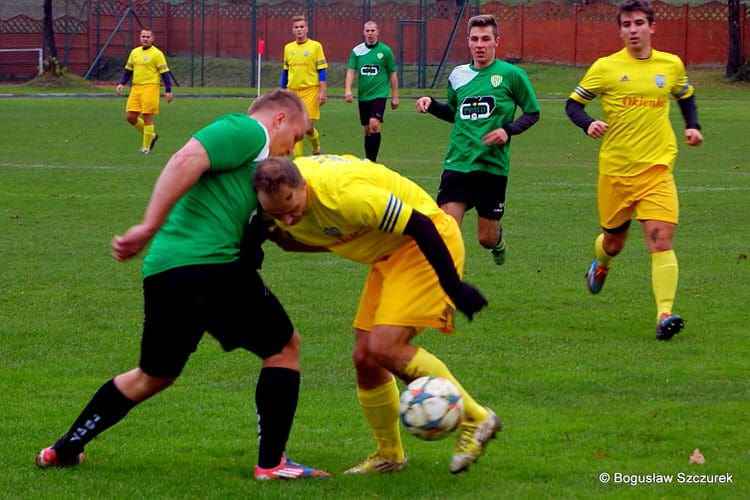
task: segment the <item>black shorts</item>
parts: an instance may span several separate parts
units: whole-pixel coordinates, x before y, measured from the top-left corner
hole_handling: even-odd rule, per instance
[[[466,211],[476,207],[477,213],[480,217],[492,220],[500,220],[504,215],[506,191],[508,178],[504,176],[492,174],[481,171],[474,171],[466,173],[449,170],[443,170],[437,196],[437,202],[440,206],[448,202],[461,202],[466,203]]]
[[[152,377],[178,377],[190,356],[196,349],[204,333],[208,332],[219,341],[225,351],[241,347],[264,359],[281,351],[291,338],[294,328],[285,310],[277,299],[265,286],[257,271],[245,268],[237,263],[200,265],[180,267],[147,277],[143,282],[144,304],[144,323],[139,367]]]
[[[377,98],[366,101],[358,101],[359,113],[361,125],[365,126],[369,125],[370,118],[377,118],[382,124],[384,121],[384,115],[387,98]]]

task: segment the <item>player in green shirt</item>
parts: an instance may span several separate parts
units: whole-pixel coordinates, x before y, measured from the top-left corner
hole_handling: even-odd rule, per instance
[[[381,125],[384,120],[385,104],[390,92],[391,98],[391,109],[395,110],[399,105],[398,79],[394,57],[391,48],[378,40],[379,32],[378,25],[373,21],[367,21],[364,26],[363,33],[365,41],[354,47],[350,54],[345,82],[345,102],[353,102],[352,84],[357,77],[358,102],[360,121],[364,129],[364,144],[365,156],[373,162],[377,161],[381,140]]]
[[[540,112],[534,91],[526,74],[522,69],[496,58],[495,51],[499,41],[498,27],[495,18],[489,14],[471,17],[468,23],[468,44],[472,57],[472,63],[458,66],[450,73],[447,91],[447,104],[440,103],[430,96],[420,97],[416,103],[417,111],[434,115],[453,124],[449,145],[445,155],[443,171],[437,197],[440,207],[455,218],[460,224],[466,211],[472,208],[477,209],[478,241],[483,247],[491,250],[496,264],[503,265],[505,257],[505,243],[500,223],[505,211],[505,201],[510,163],[510,138],[525,131],[539,120]],[[524,112],[514,120],[517,107]]]
[[[252,187],[252,176],[256,163],[272,154],[291,154],[295,142],[303,138],[308,119],[302,101],[290,91],[276,90],[256,99],[246,114],[225,115],[194,134],[169,160],[158,179],[142,222],[112,240],[113,256],[122,262],[133,258],[154,238],[143,265],[144,319],[140,359],[136,368],[118,375],[101,386],[68,431],[52,446],[42,449],[35,460],[39,467],[76,465],[82,462],[84,446],[98,435],[124,418],[132,408],[173,384],[207,330],[227,351],[242,347],[263,359],[255,395],[259,426],[258,462],[254,472],[256,480],[327,477],[327,473],[289,461],[284,452],[296,409],[300,378],[300,339],[282,305],[266,287],[256,269],[261,262],[240,260],[240,246],[245,225],[258,209],[258,199]]]

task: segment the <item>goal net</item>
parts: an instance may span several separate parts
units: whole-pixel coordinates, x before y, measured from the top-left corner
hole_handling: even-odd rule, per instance
[[[43,48],[4,48],[0,50],[0,82],[11,82],[26,81],[34,78],[43,72]]]

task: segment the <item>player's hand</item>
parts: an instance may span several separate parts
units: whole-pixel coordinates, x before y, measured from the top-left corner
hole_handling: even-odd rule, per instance
[[[703,141],[703,136],[699,129],[689,128],[685,130],[685,134],[686,144],[690,146],[696,146],[700,145]]]
[[[121,94],[123,89],[123,85],[121,84],[117,84],[116,89],[117,94]]]
[[[608,124],[600,120],[596,120],[590,124],[587,131],[588,136],[594,139],[598,139],[602,137],[608,128]]]
[[[124,235],[114,237],[111,243],[112,247],[112,256],[119,261],[125,261],[135,256],[143,249],[153,236],[153,231],[149,229],[143,224],[139,224],[130,228]]]
[[[168,104],[173,100],[173,96],[172,92],[166,92],[165,95],[165,99]]]
[[[353,96],[352,92],[346,92],[345,91],[344,98],[347,103],[349,103],[353,102]]]
[[[415,106],[416,106],[416,110],[421,113],[427,113],[427,111],[432,101],[431,97],[427,96],[417,99]]]
[[[455,302],[456,308],[466,315],[469,320],[473,320],[473,315],[478,312],[483,308],[488,305],[488,302],[484,296],[476,288],[469,284],[464,282],[460,282],[456,289],[451,292],[450,298]]]
[[[398,97],[395,97],[391,99],[391,109],[394,110],[395,110],[399,107],[400,101]]]
[[[504,128],[499,128],[491,131],[484,135],[482,139],[483,144],[488,146],[493,145],[501,145],[508,141],[508,135]]]

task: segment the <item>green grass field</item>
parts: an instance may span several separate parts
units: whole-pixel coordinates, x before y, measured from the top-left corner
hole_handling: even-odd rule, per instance
[[[303,382],[297,417],[287,451],[293,459],[332,471],[333,480],[259,483],[251,480],[257,452],[253,392],[260,361],[243,352],[223,353],[215,340],[207,336],[174,387],[133,410],[128,418],[87,446],[87,462],[73,469],[39,470],[33,464],[34,454],[60,437],[103,381],[137,364],[142,314],[140,259],[123,264],[109,257],[109,240],[140,220],[161,167],[192,133],[222,113],[246,110],[250,98],[175,98],[156,119],[161,139],[151,155],[139,156],[140,138],[124,121],[124,98],[0,98],[0,319],[0,420],[0,483],[6,498],[343,498],[495,499],[500,498],[750,498],[750,381],[749,377],[750,221],[750,87],[716,85],[698,93],[699,116],[707,141],[699,148],[682,147],[675,171],[683,209],[675,243],[681,269],[676,311],[686,319],[686,329],[669,343],[654,340],[654,308],[650,282],[650,259],[637,225],[600,295],[589,295],[583,279],[598,231],[595,200],[597,142],[588,139],[564,117],[563,100],[583,71],[536,68],[529,72],[541,96],[542,121],[514,142],[505,226],[509,248],[506,265],[499,269],[476,241],[473,211],[463,225],[468,250],[466,278],[484,292],[491,304],[471,322],[458,319],[458,333],[450,338],[429,330],[418,341],[441,357],[474,396],[497,411],[507,426],[468,473],[452,477],[447,468],[454,440],[426,443],[404,434],[410,466],[401,474],[356,478],[340,474],[374,449],[356,398],[350,351],[353,335],[351,321],[366,268],[327,255],[287,254],[267,245],[263,276],[288,309],[303,337]],[[418,115],[407,97],[399,110],[386,112],[380,160],[435,193],[450,126],[430,116]],[[319,127],[325,152],[362,154],[362,139],[355,106],[333,98],[325,105]],[[684,477],[728,475],[731,484],[687,484]],[[704,466],[687,463],[696,447],[706,457]],[[672,484],[628,484],[669,477]],[[682,129],[678,111],[673,122]]]

